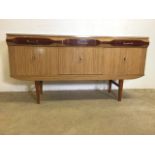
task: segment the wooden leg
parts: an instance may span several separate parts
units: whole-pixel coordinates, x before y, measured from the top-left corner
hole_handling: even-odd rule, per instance
[[[119,84],[118,97],[118,101],[121,101],[123,92],[123,80],[119,80]]]
[[[40,93],[43,94],[43,81],[40,81]]]
[[[110,93],[111,92],[112,80],[109,80],[108,92]]]
[[[39,103],[40,105],[40,98],[41,88],[40,81],[35,81],[36,95],[38,105]]]
[[[119,83],[117,83],[113,80],[109,80],[109,84],[108,91],[110,94],[111,90],[112,84],[116,85],[118,88],[118,101],[121,101],[123,92],[123,81],[125,80],[119,80]]]

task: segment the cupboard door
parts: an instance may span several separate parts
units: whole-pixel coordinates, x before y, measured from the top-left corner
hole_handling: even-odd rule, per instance
[[[103,48],[101,57],[100,58],[101,63],[100,64],[100,69],[102,74],[111,75],[118,75],[120,71],[122,68],[121,69],[122,65],[122,56],[123,58],[122,53],[123,55],[121,48]]]
[[[40,47],[22,46],[11,46],[9,47],[10,63],[11,75],[24,76],[48,76],[57,74],[58,68],[58,49],[54,47],[50,48],[46,47]]]
[[[144,74],[145,64],[146,52],[146,48],[126,48],[126,54],[123,59],[124,59],[124,65],[125,69],[124,70],[125,74],[137,74],[142,75]]]
[[[101,70],[102,64],[102,58],[103,48],[84,47],[83,47],[67,47],[63,48],[59,48],[59,74],[102,74],[102,68]]]
[[[122,75],[135,75],[133,74],[139,75],[143,75],[144,73],[145,64],[146,50],[145,48],[106,48],[104,49],[103,64],[103,74],[107,74]]]

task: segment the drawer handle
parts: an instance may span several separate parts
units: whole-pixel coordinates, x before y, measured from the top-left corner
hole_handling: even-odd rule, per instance
[[[82,57],[80,55],[79,59],[80,63],[82,61]]]
[[[32,59],[33,62],[34,60],[35,62],[36,58],[33,54]]]

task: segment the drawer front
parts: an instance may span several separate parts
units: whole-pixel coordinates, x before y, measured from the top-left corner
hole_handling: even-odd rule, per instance
[[[56,48],[41,47],[15,46],[9,46],[9,51],[10,67],[11,75],[16,76],[47,76],[56,75],[58,71],[58,59],[57,61],[58,55],[58,49]]]

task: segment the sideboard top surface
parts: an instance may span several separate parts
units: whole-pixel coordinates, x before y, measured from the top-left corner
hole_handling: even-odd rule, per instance
[[[40,34],[29,34],[13,33],[7,33],[7,37],[42,37],[40,38],[44,37],[42,38],[46,37],[51,38],[49,37],[61,38],[59,39],[64,38],[104,38],[105,40],[108,39],[106,40],[115,39],[136,39],[140,40],[149,41],[149,37],[143,36],[101,36],[85,35],[56,35]]]

